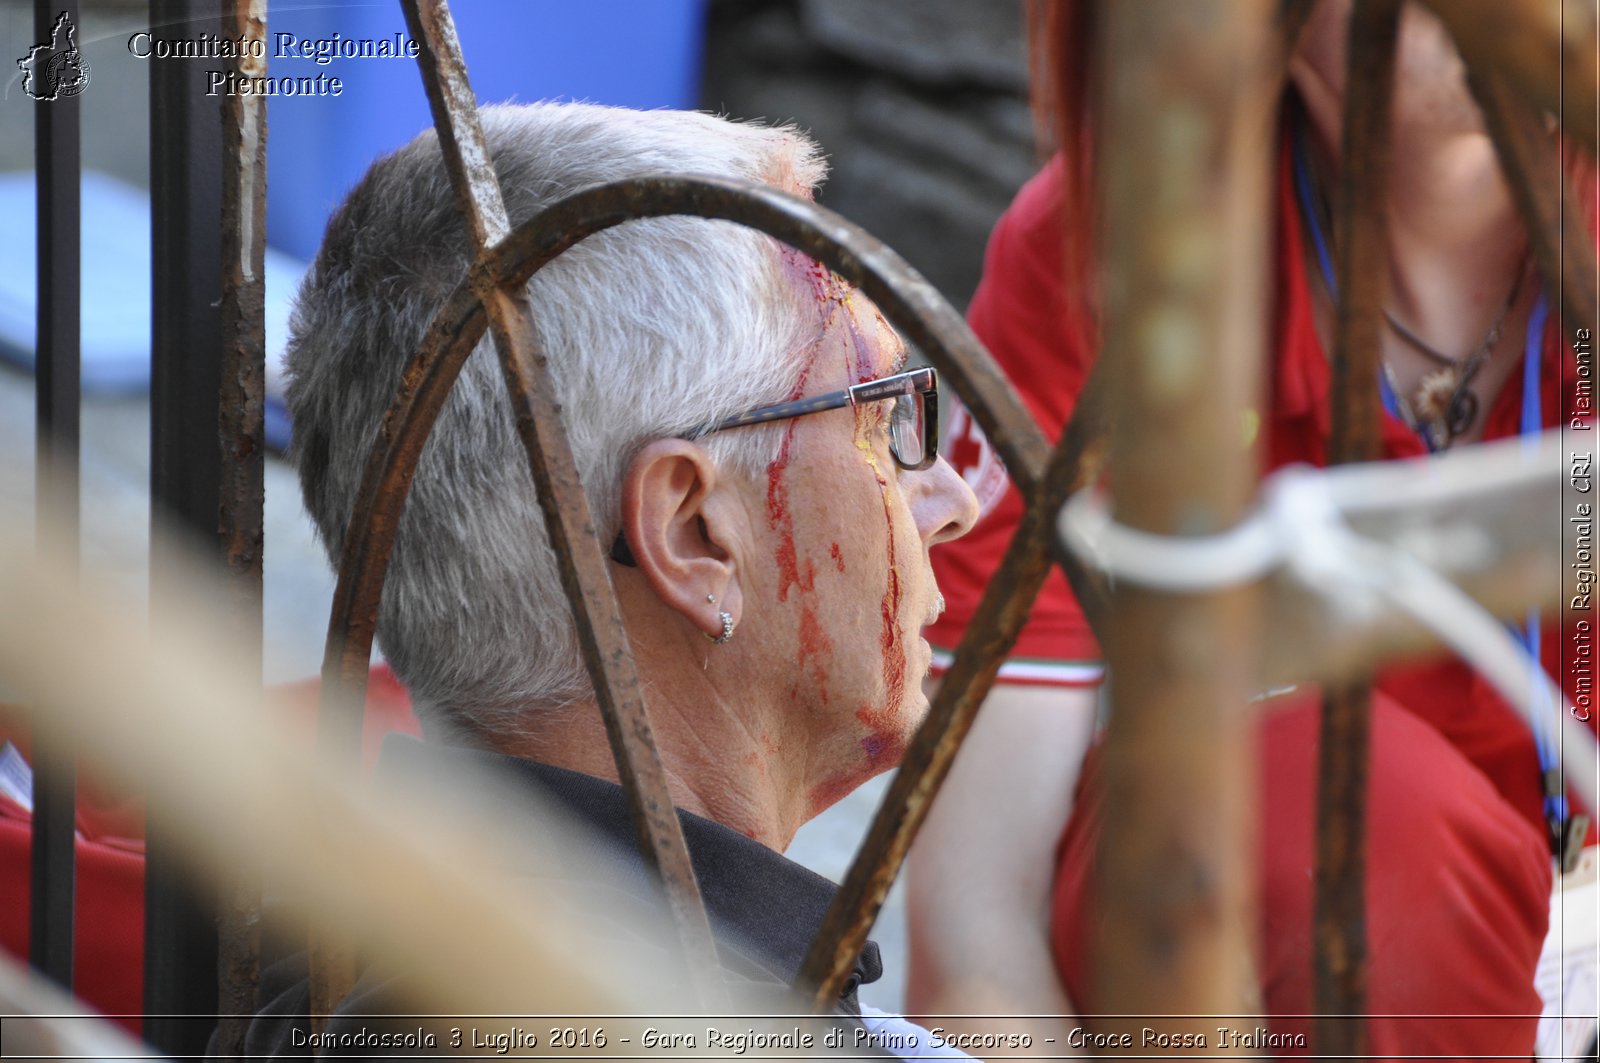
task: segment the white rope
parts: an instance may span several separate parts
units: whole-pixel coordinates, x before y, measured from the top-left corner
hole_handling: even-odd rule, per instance
[[[1076,493],[1063,509],[1057,526],[1071,551],[1112,578],[1178,594],[1216,590],[1259,579],[1281,567],[1360,618],[1388,603],[1409,613],[1482,674],[1548,746],[1560,750],[1564,771],[1579,801],[1592,813],[1600,806],[1600,780],[1595,769],[1600,752],[1593,733],[1573,716],[1563,693],[1504,626],[1447,579],[1405,551],[1353,531],[1345,521],[1346,510],[1392,508],[1425,493],[1429,502],[1437,503],[1536,478],[1561,477],[1564,473],[1547,440],[1530,459],[1526,450],[1512,463],[1505,447],[1469,463],[1461,457],[1322,470],[1296,465],[1276,471],[1263,485],[1258,510],[1226,532],[1208,536],[1161,536],[1118,524],[1111,518],[1105,493],[1093,488]],[[1559,715],[1535,711],[1535,702],[1559,707]]]

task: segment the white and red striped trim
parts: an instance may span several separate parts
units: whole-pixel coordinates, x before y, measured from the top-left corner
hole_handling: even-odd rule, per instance
[[[995,681],[1019,685],[1050,686],[1069,688],[1097,687],[1104,682],[1105,668],[1102,661],[1066,661],[1031,658],[1009,658],[1001,666]],[[947,671],[954,659],[954,652],[936,647],[932,647],[932,674],[937,677]]]

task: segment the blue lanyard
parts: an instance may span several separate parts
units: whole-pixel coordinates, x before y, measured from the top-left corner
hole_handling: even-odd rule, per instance
[[[1291,147],[1295,185],[1300,211],[1312,240],[1324,281],[1335,304],[1340,300],[1340,293],[1330,251],[1319,220],[1313,208],[1313,195],[1310,183],[1310,170],[1306,155],[1306,149],[1299,121],[1293,124]],[[1378,374],[1378,383],[1383,407],[1393,417],[1401,419],[1399,403],[1386,375],[1380,370]],[[1419,436],[1430,451],[1434,449],[1427,434],[1418,432]]]
[[[1523,372],[1523,396],[1520,431],[1524,440],[1531,443],[1532,436],[1540,432],[1543,425],[1538,353],[1541,347],[1549,308],[1546,294],[1541,291],[1531,312],[1526,333]],[[1564,836],[1569,814],[1566,796],[1560,786],[1552,783],[1558,762],[1557,751],[1552,748],[1543,731],[1535,730],[1535,741],[1545,790],[1544,811],[1557,840]],[[1541,632],[1538,610],[1529,610],[1523,627],[1515,633],[1530,657],[1530,669],[1541,668]],[[1531,685],[1535,693],[1534,712],[1557,715],[1560,706],[1550,705],[1545,684],[1536,682]]]
[[[1542,397],[1540,388],[1541,348],[1549,310],[1547,295],[1541,290],[1531,311],[1525,336],[1523,363],[1523,397],[1519,434],[1527,441],[1543,430]],[[1299,209],[1310,236],[1325,284],[1335,304],[1340,294],[1328,244],[1313,206],[1310,172],[1301,124],[1295,121],[1291,137],[1293,173]],[[1559,852],[1570,815],[1567,800],[1557,780],[1558,756],[1542,732],[1535,730],[1534,737],[1544,796],[1544,812],[1550,828],[1552,846]],[[1541,668],[1541,635],[1538,610],[1529,610],[1524,624],[1512,631],[1529,655],[1531,669]],[[1384,409],[1399,419],[1399,402],[1385,374],[1379,369],[1378,382]],[[1544,684],[1535,682],[1535,712],[1558,713],[1559,707],[1549,705]],[[1433,447],[1427,433],[1417,433],[1431,453]]]

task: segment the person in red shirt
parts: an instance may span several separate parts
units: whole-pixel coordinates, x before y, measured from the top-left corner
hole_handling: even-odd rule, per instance
[[[1545,933],[1551,880],[1549,822],[1561,803],[1543,791],[1540,755],[1515,713],[1463,661],[1441,658],[1386,668],[1374,696],[1368,855],[1369,1012],[1369,1048],[1381,1054],[1529,1055],[1540,1005],[1531,977]],[[1099,819],[1095,756],[1077,777],[1103,676],[1096,641],[1059,571],[1051,575],[912,852],[909,885],[912,959],[907,998],[910,1013],[1094,1011],[1087,957],[1094,916],[1088,884]],[[1527,240],[1449,37],[1435,18],[1413,5],[1404,13],[1396,88],[1389,216],[1391,276],[1383,341],[1384,457],[1398,459],[1585,419],[1572,352],[1530,264]],[[1293,462],[1325,464],[1330,415],[1328,357],[1336,297],[1328,222],[1344,96],[1344,29],[1349,3],[1323,0],[1291,62],[1279,162],[1270,380],[1258,431],[1264,473]],[[993,234],[969,318],[1052,439],[1067,424],[1096,352],[1092,275],[1092,160],[1078,150],[1061,153],[1021,191]],[[1311,960],[1310,921],[1318,696],[1308,689],[1272,704],[1259,722],[1259,972],[1272,1031],[1290,1036],[1309,1030]],[[972,533],[932,557],[949,608],[929,636],[939,662],[957,643],[1022,513],[1022,500],[969,415],[954,411],[944,452],[975,488],[983,514]],[[1053,5],[1064,145],[1085,146],[1094,57],[1089,51],[1091,4]],[[1528,630],[1548,671],[1570,690],[1576,675],[1563,675],[1561,619],[1550,612]],[[1482,1021],[1404,1019],[1415,1014],[1499,1015]]]

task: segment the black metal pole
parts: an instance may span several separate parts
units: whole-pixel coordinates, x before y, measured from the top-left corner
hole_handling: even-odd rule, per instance
[[[36,406],[36,516],[40,543],[49,542],[76,558],[79,544],[80,326],[80,118],[77,94],[51,84],[46,69],[34,70],[37,215]],[[30,961],[46,977],[71,990],[74,940],[76,771],[71,745],[48,739],[36,729],[33,744],[33,810],[30,877]],[[34,41],[73,46],[80,15],[78,0],[35,0]],[[52,42],[60,20],[62,39]],[[74,40],[65,39],[70,26]]]
[[[222,132],[220,98],[205,95],[205,64],[188,60],[151,58],[151,175],[153,264],[151,435],[152,521],[158,533],[181,533],[214,557],[218,531],[220,468],[218,398],[221,388],[221,300]],[[184,1016],[211,1016],[217,1007],[216,901],[212,891],[182,879],[177,870],[174,842],[153,808],[147,822],[145,1001],[144,1037],[168,1056],[201,1056],[213,1022]],[[151,28],[191,36],[222,31],[220,0],[151,0]],[[159,551],[152,554],[151,611],[166,608],[164,588],[171,574],[162,569]]]

